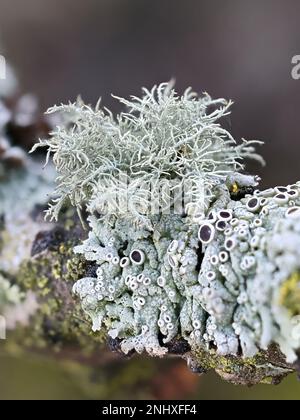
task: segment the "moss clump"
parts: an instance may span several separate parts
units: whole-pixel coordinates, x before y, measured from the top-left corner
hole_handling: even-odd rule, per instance
[[[67,280],[75,279],[77,275],[81,275],[80,266],[77,262],[77,257],[75,257],[76,261],[66,258],[67,263],[63,263],[63,255],[65,255],[62,249],[57,252],[53,251],[27,261],[22,264],[17,275],[17,282],[23,290],[31,290],[38,296],[39,308],[32,321],[33,328],[28,335],[22,330],[19,331],[23,341],[23,336],[26,335],[25,346],[32,347],[46,348],[49,344],[56,350],[79,344],[82,349],[83,354],[87,354],[94,350],[103,340],[104,336],[94,335],[91,331],[88,323],[84,321],[84,314],[82,313],[81,306],[75,302],[71,294],[72,282]],[[77,271],[73,271],[75,266]]]
[[[235,384],[240,384],[253,385],[261,383],[277,384],[293,370],[284,363],[284,359],[282,355],[278,350],[276,346],[272,346],[268,351],[262,351],[253,357],[249,358],[244,358],[236,356],[220,356],[213,350],[209,351],[199,347],[199,348],[192,349],[192,356],[190,362],[194,364],[194,367],[198,365],[198,371],[206,372],[210,370],[214,370],[224,379]],[[186,359],[190,359],[188,355]]]
[[[50,139],[41,140],[32,150],[45,146],[48,150],[48,159],[52,152],[58,176],[54,199],[50,205],[47,215],[56,220],[63,206],[70,201],[80,212],[87,202],[90,212],[95,208],[103,214],[103,218],[109,220],[112,213],[118,215],[123,212],[124,217],[136,225],[152,227],[153,221],[145,211],[144,204],[150,186],[165,185],[170,186],[170,180],[180,188],[189,181],[191,187],[189,191],[190,202],[198,202],[203,185],[207,191],[205,198],[205,206],[215,195],[216,186],[224,183],[229,174],[242,171],[244,167],[243,158],[249,158],[264,162],[255,150],[255,146],[262,142],[244,140],[238,145],[230,133],[221,126],[222,119],[230,113],[231,102],[224,99],[212,99],[207,93],[200,97],[189,88],[181,96],[174,90],[172,82],[154,86],[150,91],[144,88],[141,98],[132,96],[130,100],[114,97],[126,107],[124,111],[114,117],[110,111],[100,108],[100,101],[94,109],[80,101],[75,103],[51,108],[48,113],[59,112],[64,116],[66,123],[52,131]],[[151,189],[151,201],[164,206],[169,202],[170,196],[166,191],[155,187]],[[115,195],[118,199],[119,208],[105,213],[108,197],[113,204]],[[122,204],[129,194],[133,203],[141,203],[141,206],[129,206],[125,210]]]

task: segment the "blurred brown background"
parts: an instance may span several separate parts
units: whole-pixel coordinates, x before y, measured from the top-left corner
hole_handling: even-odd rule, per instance
[[[255,168],[263,177],[264,186],[285,184],[299,179],[300,124],[298,115],[300,108],[300,82],[291,78],[291,57],[300,53],[300,33],[299,28],[300,2],[296,0],[183,0],[25,0],[0,0],[0,40],[4,48],[1,52],[13,64],[19,76],[23,90],[36,93],[45,109],[52,104],[73,100],[80,93],[86,101],[94,103],[101,95],[105,104],[115,110],[119,109],[109,96],[112,92],[122,96],[139,93],[140,86],[148,86],[175,77],[179,91],[190,85],[199,92],[206,91],[213,96],[231,98],[235,103],[232,116],[226,123],[236,138],[258,138],[267,142],[261,151],[268,162],[266,169]],[[0,356],[0,398],[23,398],[36,397],[101,398],[102,392],[83,390],[79,380],[54,364],[40,360],[6,359]],[[192,375],[186,374],[181,364],[166,365],[166,374],[180,382],[184,375],[187,386],[182,391],[182,397],[211,398],[300,398],[300,385],[293,376],[278,387],[260,386],[250,390],[225,384],[211,375],[196,381]],[[151,379],[154,385],[156,372],[164,362],[143,362],[153,371]],[[145,396],[161,397],[150,387],[148,378],[145,382]],[[109,398],[123,397],[117,386]],[[28,377],[30,371],[30,378],[24,387],[23,377]],[[135,370],[135,362],[130,362]]]

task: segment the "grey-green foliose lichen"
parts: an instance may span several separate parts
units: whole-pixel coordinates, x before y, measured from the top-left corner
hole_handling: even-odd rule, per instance
[[[254,357],[274,343],[279,345],[288,362],[295,362],[300,344],[300,323],[299,302],[289,299],[291,287],[299,297],[299,278],[294,275],[300,271],[300,183],[264,191],[254,190],[259,179],[239,173],[243,168],[242,157],[256,157],[251,141],[237,145],[229,133],[220,126],[218,119],[228,113],[228,103],[223,100],[213,101],[208,95],[200,98],[188,91],[180,98],[168,83],[161,85],[130,101],[121,99],[128,111],[115,118],[111,114],[79,104],[56,108],[65,111],[72,123],[58,128],[49,139],[39,143],[53,153],[58,173],[57,198],[49,211],[55,218],[67,198],[80,210],[86,203],[90,228],[88,239],[73,249],[96,265],[95,273],[76,282],[73,289],[80,298],[83,309],[91,318],[93,331],[104,330],[113,338],[119,339],[122,351],[128,353],[133,350],[161,357],[168,352],[168,343],[180,335],[188,342],[195,355],[200,351],[213,352],[219,357],[242,355],[246,360]],[[160,183],[170,180],[181,186],[186,181],[192,181],[191,193],[182,213],[164,212],[164,204],[156,215],[148,211],[144,182]],[[118,206],[117,211],[105,211],[113,196],[123,203],[126,193],[140,205],[126,207]],[[129,192],[121,181],[128,177],[130,181]],[[163,204],[169,201],[169,193],[162,193]]]
[[[92,317],[94,331],[105,327],[112,338],[123,338],[121,346],[125,354],[134,349],[139,352],[146,350],[149,354],[162,355],[167,352],[166,344],[179,334],[187,340],[192,348],[204,346],[207,350],[216,346],[218,355],[238,355],[240,348],[244,357],[253,357],[261,349],[266,350],[272,342],[278,343],[290,363],[296,360],[296,351],[300,346],[300,312],[291,312],[280,298],[286,282],[299,269],[300,229],[300,201],[293,195],[300,192],[300,184],[287,187],[286,193],[274,191],[262,191],[238,201],[230,201],[225,208],[212,208],[208,216],[195,223],[191,217],[160,216],[156,221],[154,231],[134,230],[120,218],[109,226],[93,216],[89,217],[91,232],[83,245],[75,247],[75,252],[84,254],[85,258],[98,264],[97,277],[83,278],[74,285],[74,292],[81,297],[83,308]],[[203,253],[199,270],[199,253]],[[277,201],[284,197],[285,203]],[[299,278],[294,290],[299,287]]]

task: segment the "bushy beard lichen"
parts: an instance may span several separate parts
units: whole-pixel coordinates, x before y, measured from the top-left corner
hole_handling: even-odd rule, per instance
[[[50,108],[47,113],[59,112],[65,123],[54,130],[50,139],[42,140],[32,148],[48,147],[47,162],[52,152],[55,165],[58,173],[56,189],[53,194],[53,200],[46,215],[56,220],[60,210],[66,201],[70,200],[80,213],[86,204],[91,212],[95,208],[106,218],[106,204],[116,196],[121,199],[128,193],[133,203],[139,203],[141,208],[133,204],[123,216],[137,226],[147,226],[151,228],[151,221],[141,205],[147,198],[148,188],[143,186],[175,183],[178,189],[189,182],[192,186],[190,190],[190,201],[195,202],[200,201],[207,209],[214,196],[214,189],[219,185],[223,185],[231,173],[242,171],[244,167],[243,158],[249,158],[264,161],[255,151],[255,145],[262,143],[254,140],[237,143],[229,132],[220,125],[220,120],[228,115],[231,102],[224,99],[212,99],[207,93],[200,97],[189,88],[180,97],[173,88],[173,83],[163,83],[148,90],[143,88],[143,96],[139,98],[134,96],[129,100],[117,98],[127,108],[115,117],[106,108],[100,109],[100,101],[94,110],[82,102]],[[154,188],[154,200],[168,201],[168,195]],[[204,196],[198,190],[203,188],[205,192]],[[120,207],[115,215],[120,216]],[[123,181],[129,178],[129,184]]]

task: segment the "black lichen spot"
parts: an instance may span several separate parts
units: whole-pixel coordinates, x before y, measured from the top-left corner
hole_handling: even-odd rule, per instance
[[[207,243],[211,241],[212,238],[214,233],[213,230],[212,225],[208,224],[204,224],[200,227],[199,232],[199,238],[203,243]]]
[[[160,330],[159,332],[158,330],[158,339],[159,345],[163,347],[165,346],[164,341],[163,341],[165,337]]]
[[[253,198],[249,200],[247,204],[247,205],[249,209],[253,209],[256,208],[257,204],[258,206],[258,200],[257,198]]]
[[[234,245],[234,241],[233,240],[229,238],[229,240],[228,238],[225,242],[225,247],[227,250],[231,250],[232,249]]]
[[[285,200],[286,198],[287,197],[283,194],[278,194],[274,197],[280,200]]]
[[[299,212],[300,208],[300,207],[295,207],[297,206],[293,207],[292,207],[287,210],[287,214],[290,215],[294,213]]]
[[[204,258],[204,254],[202,250],[202,245],[200,241],[199,240],[197,251],[197,263],[196,268],[195,268],[197,273],[200,272],[202,264],[202,262]]]
[[[213,212],[210,212],[208,216],[209,221],[210,220],[214,220],[214,216]]]
[[[131,253],[131,257],[134,262],[139,263],[141,262],[142,258],[142,256],[140,252],[138,251],[134,251]]]
[[[66,240],[66,232],[60,227],[55,227],[54,229],[47,231],[40,231],[36,236],[32,246],[31,252],[31,256],[34,256],[48,249],[52,251],[57,250],[60,244]]]
[[[224,211],[220,211],[219,216],[223,219],[228,220],[226,219],[230,218],[231,214],[227,211],[223,210]]]
[[[90,262],[90,261],[86,263],[86,277],[90,277],[95,278],[97,277],[97,273],[98,265],[94,262]]]
[[[254,189],[252,186],[248,186],[246,187],[240,187],[235,191],[231,190],[230,192],[230,196],[233,201],[238,201],[245,197],[245,196],[249,194],[252,195],[254,191]]]
[[[210,259],[211,264],[216,265],[218,262],[218,257],[216,255],[212,255]]]
[[[190,351],[190,346],[187,341],[182,338],[175,338],[173,339],[165,345],[168,349],[168,352],[171,354],[178,355],[182,355]]]
[[[121,350],[121,346],[122,340],[118,338],[112,339],[114,338],[108,337],[107,342],[108,347],[112,352],[116,353],[121,357],[125,359],[129,359],[130,358],[135,354],[135,350],[131,350],[128,354],[126,354]]]
[[[224,230],[226,227],[226,222],[223,220],[219,220],[216,225],[217,229],[222,230]]]

